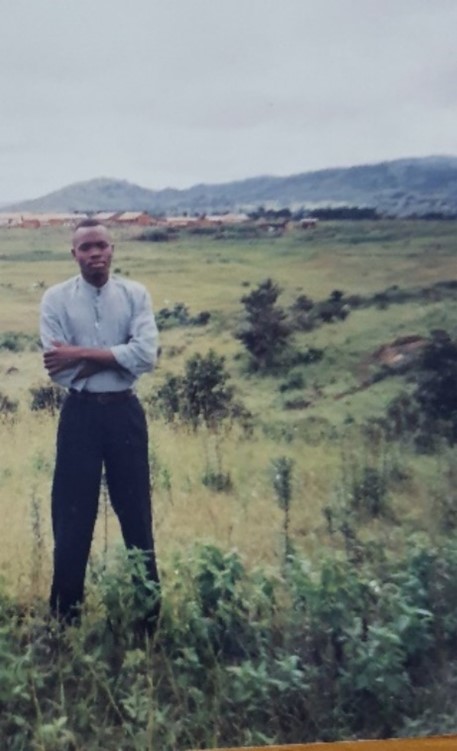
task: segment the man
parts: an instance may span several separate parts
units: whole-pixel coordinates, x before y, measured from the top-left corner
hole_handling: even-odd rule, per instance
[[[144,412],[132,389],[139,375],[153,369],[157,357],[158,335],[148,293],[140,283],[110,276],[110,269],[114,248],[107,228],[95,220],[86,219],[75,228],[71,252],[80,269],[80,274],[47,290],[42,299],[40,325],[45,367],[52,380],[69,390],[62,408],[57,435],[57,452],[52,491],[52,520],[54,539],[54,571],[50,600],[51,612],[67,623],[77,619],[83,598],[85,574],[97,512],[103,465],[111,502],[118,517],[126,546],[144,551],[147,582],[136,579],[135,584],[140,599],[151,598],[144,625],[150,630],[154,628],[159,609],[159,582],[153,541],[147,430]]]

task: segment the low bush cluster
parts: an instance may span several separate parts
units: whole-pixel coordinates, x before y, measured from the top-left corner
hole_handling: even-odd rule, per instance
[[[168,751],[192,748],[328,741],[352,737],[378,737],[452,731],[457,729],[457,604],[455,582],[457,575],[457,540],[453,538],[436,548],[428,540],[411,538],[401,558],[393,560],[379,547],[366,549],[357,564],[340,553],[328,554],[316,565],[291,553],[280,577],[257,570],[248,572],[236,551],[225,552],[212,545],[197,546],[189,555],[177,556],[165,583],[161,620],[152,640],[139,638],[135,631],[136,612],[127,559],[115,568],[92,569],[89,604],[81,626],[62,633],[36,615],[25,613],[3,594],[0,611],[0,737],[4,751],[36,748],[115,751],[156,748]]]
[[[207,355],[197,354],[187,360],[183,375],[166,374],[163,383],[150,399],[150,404],[164,416],[167,421],[171,422],[179,420],[195,429],[201,424],[214,430],[222,420],[226,418],[238,419],[245,422],[249,419],[249,414],[240,403],[234,399],[234,389],[228,383],[230,377],[225,367],[225,358],[210,350]]]
[[[46,411],[53,415],[59,411],[65,398],[65,389],[55,384],[50,383],[45,385],[39,385],[30,389],[31,400],[30,405],[30,409],[33,411]]]
[[[179,326],[201,326],[205,325],[209,322],[211,315],[209,311],[202,311],[195,316],[191,316],[187,307],[184,303],[178,302],[171,308],[166,307],[159,310],[155,316],[159,330],[167,329]]]
[[[135,240],[142,242],[153,242],[151,243],[167,242],[172,239],[176,238],[176,232],[170,228],[164,227],[157,227],[149,229],[145,229],[142,233],[135,237]]]
[[[3,422],[7,422],[14,421],[17,413],[19,404],[17,400],[12,399],[6,394],[0,391],[0,420]]]
[[[6,350],[10,352],[35,351],[39,349],[40,344],[39,337],[19,332],[9,332],[0,333],[0,350]]]
[[[414,387],[410,393],[402,393],[392,401],[387,410],[385,418],[380,421],[389,439],[407,439],[418,451],[433,452],[444,443],[454,445],[457,441],[457,394],[455,386],[457,377],[457,344],[444,330],[431,331],[430,341],[417,358],[411,378],[414,382]]]

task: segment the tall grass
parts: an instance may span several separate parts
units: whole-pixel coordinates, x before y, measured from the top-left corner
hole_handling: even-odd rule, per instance
[[[157,552],[164,586],[162,619],[152,641],[137,640],[128,561],[121,553],[118,522],[108,503],[101,503],[87,580],[87,602],[82,627],[61,633],[46,616],[52,552],[49,500],[58,414],[31,410],[31,388],[45,384],[39,352],[0,348],[1,390],[18,408],[0,423],[0,580],[0,741],[5,750],[175,749],[455,731],[457,689],[455,576],[457,572],[455,450],[446,446],[436,454],[418,455],[406,436],[402,442],[387,443],[376,422],[395,395],[411,386],[403,374],[382,380],[359,392],[355,389],[374,366],[372,356],[380,345],[407,333],[428,334],[431,328],[456,329],[457,315],[453,301],[353,310],[345,321],[295,335],[296,348],[317,347],[325,353],[318,363],[294,366],[293,373],[258,376],[248,372],[242,347],[233,336],[245,291],[269,275],[285,289],[280,304],[289,305],[302,293],[321,300],[334,289],[371,294],[394,283],[410,288],[452,277],[456,250],[451,224],[388,223],[321,226],[316,232],[250,242],[188,238],[161,245],[138,242],[123,232],[114,264],[149,287],[157,308],[185,303],[193,313],[211,311],[208,326],[169,329],[162,333],[163,357],[155,374],[140,381],[139,391],[146,404],[169,370],[178,375],[191,355],[213,349],[224,356],[237,396],[254,415],[250,431],[238,423],[194,430],[148,414]],[[66,231],[0,231],[0,254],[2,335],[13,331],[13,341],[33,341],[43,282],[46,286],[77,272],[68,253]],[[307,408],[286,408],[292,397],[301,397]]]
[[[282,576],[260,569],[248,571],[239,555],[211,545],[195,546],[191,552],[174,558],[173,569],[165,579],[162,616],[153,638],[138,638],[134,626],[136,613],[129,576],[130,562],[120,555],[100,574],[93,564],[87,608],[81,627],[62,631],[39,616],[43,609],[23,610],[3,595],[0,617],[1,690],[0,737],[4,749],[164,749],[207,748],[222,745],[289,743],[357,737],[380,737],[456,730],[457,666],[454,647],[457,634],[454,581],[457,574],[457,540],[433,547],[424,539],[410,539],[402,556],[394,559],[358,541],[357,557],[339,552],[322,554],[317,562],[291,554]]]

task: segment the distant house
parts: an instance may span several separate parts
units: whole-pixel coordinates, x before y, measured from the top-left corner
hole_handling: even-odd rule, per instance
[[[25,229],[36,229],[42,226],[39,218],[37,217],[24,217],[18,226],[19,226]]]
[[[92,218],[99,221],[103,224],[110,224],[116,221],[118,216],[119,216],[119,212],[109,212],[98,212],[91,217]]]
[[[304,219],[300,220],[299,225],[302,229],[307,229],[314,228],[318,225],[319,221],[319,219],[315,217],[305,217]]]
[[[187,216],[170,216],[166,218],[166,226],[176,229],[185,229],[191,227],[199,226],[202,221],[200,217],[191,216]]]
[[[225,214],[215,214],[207,215],[206,218],[207,222],[221,226],[238,225],[249,221],[248,215],[243,213],[229,213]]]
[[[134,212],[130,211],[128,212],[124,212],[117,214],[113,220],[116,224],[125,225],[147,226],[156,225],[158,221],[152,217],[146,212]]]
[[[15,212],[0,212],[0,227],[17,227],[21,225],[22,219],[22,214]]]
[[[62,213],[41,213],[33,215],[31,218],[40,222],[40,226],[71,226],[87,218],[87,214],[80,213],[60,212]],[[24,219],[27,219],[26,215],[24,215]]]
[[[263,231],[266,232],[272,236],[279,236],[283,234],[287,231],[289,227],[289,223],[288,219],[275,219],[266,217],[258,219],[254,222],[254,226]]]
[[[34,229],[41,227],[64,226],[72,226],[86,217],[86,214],[63,213],[44,213],[20,212],[6,213],[0,213],[0,226]]]

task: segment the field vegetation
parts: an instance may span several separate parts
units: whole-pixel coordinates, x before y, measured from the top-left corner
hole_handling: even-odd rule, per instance
[[[3,522],[0,533],[0,740],[5,751],[178,749],[457,732],[457,512],[456,469],[457,407],[457,239],[454,222],[382,220],[331,223],[278,236],[218,237],[187,235],[139,241],[133,229],[115,232],[114,272],[142,281],[151,292],[161,331],[161,356],[155,374],[141,378],[138,389],[148,412],[156,539],[165,600],[159,629],[150,641],[137,641],[132,625],[136,615],[128,577],[142,562],[123,555],[117,522],[103,490],[88,577],[88,598],[82,626],[61,633],[46,618],[52,551],[49,503],[60,395],[45,377],[37,337],[39,303],[45,288],[78,272],[69,251],[68,229],[0,230],[0,500]]]

